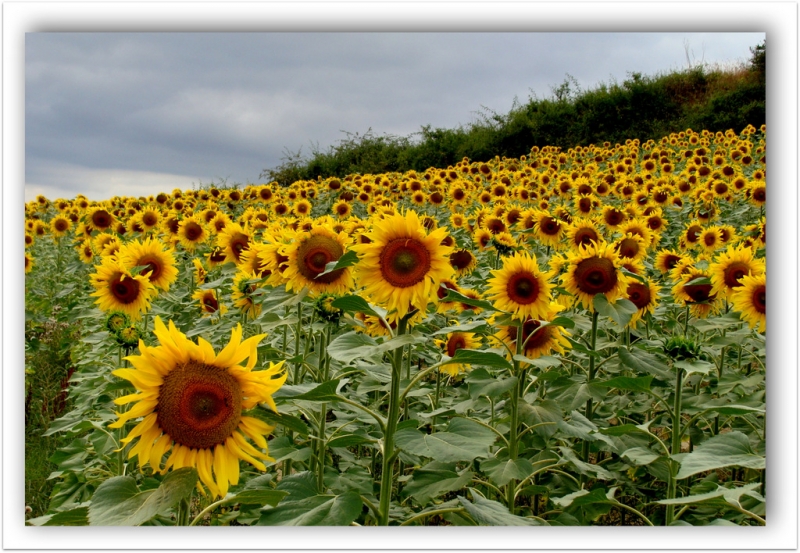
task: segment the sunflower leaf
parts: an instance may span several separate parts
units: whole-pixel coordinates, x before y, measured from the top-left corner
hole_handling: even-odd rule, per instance
[[[594,298],[593,303],[595,310],[601,315],[609,317],[617,323],[621,327],[625,327],[630,321],[633,315],[637,312],[638,308],[631,301],[624,298],[619,298],[614,304],[610,303],[604,294],[597,294]]]
[[[283,502],[277,507],[264,511],[257,523],[258,525],[277,526],[348,526],[362,513],[362,501],[358,493],[351,491],[340,495],[317,495],[305,498],[297,501]]]
[[[654,376],[635,377],[617,377],[603,381],[595,381],[593,384],[597,386],[613,388],[638,392],[646,392],[650,391],[650,386]]]
[[[316,278],[326,275],[334,271],[342,269],[355,265],[359,259],[357,254],[355,251],[349,250],[344,253],[338,260],[329,262],[325,267],[325,270],[317,275]]]
[[[461,489],[473,480],[474,473],[468,470],[458,472],[455,463],[442,463],[434,461],[414,471],[412,476],[403,487],[402,494],[410,496],[417,500],[422,505],[427,504],[430,500],[443,494]]]
[[[492,352],[486,351],[466,349],[458,349],[452,359],[445,356],[441,357],[446,364],[455,363],[459,363],[486,366],[496,368],[504,368],[509,370],[513,370],[513,365],[501,355]]]
[[[365,300],[359,296],[355,295],[348,295],[336,299],[332,302],[332,306],[349,313],[363,313],[379,317],[385,317],[386,311],[376,306],[371,305]]]
[[[470,516],[478,525],[485,526],[537,526],[542,524],[541,522],[511,514],[506,506],[492,500],[486,499],[477,492],[471,489],[473,501],[467,501],[464,497],[460,496],[458,498],[461,504],[467,511]]]
[[[480,308],[489,311],[502,311],[497,309],[488,301],[470,298],[460,293],[450,289],[447,289],[448,291],[446,296],[439,301],[443,303],[457,302],[462,304]]]
[[[676,478],[681,479],[703,472],[731,466],[740,466],[753,469],[765,469],[765,458],[753,452],[749,441],[746,435],[737,431],[733,431],[712,437],[695,448],[693,452],[685,455],[681,461],[681,466]]]

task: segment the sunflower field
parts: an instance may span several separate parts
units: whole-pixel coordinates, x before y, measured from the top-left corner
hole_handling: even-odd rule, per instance
[[[38,199],[25,204],[26,390],[26,508],[28,525],[291,525],[408,526],[543,525],[765,525],[766,127],[738,132],[683,131],[654,141],[531,150],[529,154],[407,173],[359,174],[311,181],[167,191],[148,197]]]

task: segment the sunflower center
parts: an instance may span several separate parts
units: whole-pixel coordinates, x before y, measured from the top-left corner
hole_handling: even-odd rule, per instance
[[[207,311],[212,313],[218,311],[219,307],[217,300],[212,296],[208,295],[210,296],[205,297],[203,301],[204,306],[205,306]]]
[[[297,268],[300,273],[309,280],[329,284],[338,280],[345,269],[340,269],[319,277],[317,276],[324,271],[327,264],[340,258],[344,252],[340,244],[334,239],[327,236],[313,235],[299,246],[297,254],[298,263]]]
[[[447,343],[447,354],[449,357],[453,357],[457,350],[466,348],[466,343],[464,337],[460,335],[457,335],[450,338]]]
[[[621,223],[624,218],[624,214],[620,211],[616,209],[612,209],[607,212],[605,216],[605,223],[611,226],[615,226]]]
[[[184,228],[184,232],[187,239],[192,242],[198,240],[202,235],[203,231],[201,226],[197,223],[193,221],[190,221],[185,224]]]
[[[157,423],[163,431],[177,443],[193,449],[204,449],[213,447],[224,442],[234,431],[240,422],[242,406],[242,391],[239,382],[224,369],[204,364],[194,359],[175,368],[165,376],[164,381],[160,388],[157,407]]]
[[[710,293],[712,288],[712,284],[697,284],[693,285],[685,285],[683,289],[686,294],[695,302],[703,302],[711,299]]]
[[[539,293],[541,288],[538,281],[534,275],[526,272],[514,274],[509,280],[506,289],[509,299],[518,304],[527,305],[535,302],[539,297]]]
[[[157,222],[157,216],[155,213],[151,212],[145,212],[142,218],[142,221],[145,225],[150,226],[154,226]]]
[[[574,243],[577,245],[589,245],[592,241],[597,242],[600,240],[596,232],[591,228],[586,227],[580,229],[576,231],[574,238]]]
[[[639,246],[637,241],[631,238],[627,238],[622,240],[619,244],[618,250],[621,257],[626,258],[635,258],[639,251]]]
[[[111,283],[110,290],[115,299],[121,303],[127,305],[135,301],[139,296],[139,291],[140,285],[138,281],[129,277],[123,279],[124,275],[118,275]]]
[[[560,230],[560,226],[559,222],[555,219],[551,217],[547,216],[542,219],[540,223],[540,228],[543,233],[547,235],[553,236],[558,234]]]
[[[58,232],[62,232],[66,231],[68,227],[68,223],[66,220],[62,219],[58,219],[55,223],[55,228]]]
[[[649,287],[641,283],[636,282],[629,285],[627,291],[628,298],[640,310],[648,306],[651,300],[651,295]]]
[[[591,257],[578,263],[574,275],[577,286],[582,292],[593,295],[608,292],[614,288],[617,283],[617,274],[613,262],[609,259],[597,257]]]
[[[99,210],[94,213],[91,218],[93,224],[96,228],[103,229],[108,228],[111,224],[111,216],[107,211],[103,210]]]
[[[734,262],[727,267],[724,272],[724,281],[726,286],[730,288],[735,288],[741,286],[741,282],[738,282],[741,278],[750,274],[750,268],[746,263],[740,262]]]
[[[383,278],[393,286],[403,288],[413,286],[423,280],[431,268],[431,259],[430,254],[425,244],[414,238],[397,238],[388,242],[384,247],[380,255],[380,267]]]
[[[754,307],[758,313],[765,314],[766,312],[766,286],[760,286],[754,290],[752,296],[752,302]]]
[[[146,256],[136,262],[138,265],[147,267],[140,273],[146,275],[151,282],[158,280],[163,270],[163,266],[159,259],[153,256]]]
[[[238,263],[240,261],[242,252],[248,248],[249,244],[249,238],[247,235],[240,233],[236,233],[233,237],[230,242],[230,247],[237,262]]]
[[[455,269],[460,270],[466,269],[472,263],[473,257],[471,253],[467,250],[463,249],[455,252],[450,255],[450,263]]]

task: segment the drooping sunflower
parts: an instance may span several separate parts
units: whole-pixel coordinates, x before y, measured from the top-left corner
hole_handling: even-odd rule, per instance
[[[448,357],[454,357],[456,353],[459,349],[476,349],[480,347],[480,339],[473,333],[463,332],[448,333],[445,340],[435,340],[435,343],[440,346]],[[460,363],[450,363],[439,368],[439,371],[455,377],[459,374],[470,370],[471,365]]]
[[[350,242],[348,235],[344,232],[337,233],[324,225],[316,225],[310,231],[298,233],[289,244],[284,246],[279,252],[288,258],[287,266],[282,275],[287,281],[287,291],[299,291],[306,287],[314,294],[322,293],[347,294],[354,286],[352,272],[350,267],[336,270],[321,276],[327,264],[339,260],[345,252]]]
[[[477,266],[478,260],[470,250],[462,248],[456,250],[451,253],[449,258],[451,266],[455,269],[455,277],[458,278],[471,274]]]
[[[561,276],[562,285],[570,293],[587,309],[593,309],[593,301],[595,296],[601,293],[605,295],[609,302],[613,302],[624,294],[630,279],[620,271],[621,261],[613,246],[606,243],[593,244],[582,246],[576,251],[570,252],[568,259],[569,265],[566,273]]]
[[[167,292],[170,285],[176,281],[179,272],[172,252],[158,239],[148,238],[144,242],[136,241],[129,242],[122,246],[118,254],[119,261],[129,270],[139,266],[146,266],[140,274],[145,275],[154,286]]]
[[[405,317],[408,312],[416,309],[424,313],[429,302],[434,302],[440,281],[453,276],[454,271],[448,260],[453,248],[441,245],[448,232],[443,226],[427,233],[415,211],[409,211],[405,214],[394,214],[373,222],[372,230],[367,233],[371,242],[352,246],[360,258],[355,267],[355,277],[360,286],[364,286],[364,294],[374,303],[385,307],[390,311],[396,311],[398,317]]]
[[[227,312],[227,307],[223,304],[219,304],[215,289],[197,289],[191,297],[199,302],[200,308],[204,315],[205,316],[219,313],[221,316]]]
[[[535,257],[525,253],[518,252],[513,255],[504,259],[502,269],[491,271],[492,277],[488,279],[487,297],[491,300],[497,309],[512,313],[514,318],[523,319],[530,317],[540,319],[545,316],[548,311],[551,300],[551,286],[540,270]]]
[[[217,354],[208,342],[200,337],[195,345],[169,321],[169,328],[156,316],[154,332],[160,342],[158,346],[150,347],[139,341],[140,355],[127,357],[134,368],[117,369],[113,374],[132,383],[138,392],[115,399],[117,405],[135,403],[127,412],[117,414],[119,418],[109,428],[122,428],[128,420],[143,418],[121,442],[126,445],[138,438],[127,457],[138,456],[139,466],[150,465],[154,471],[164,474],[171,468],[196,467],[201,482],[210,490],[213,497],[225,497],[230,486],[239,482],[239,461],[244,460],[263,472],[267,468],[259,459],[270,460],[266,437],[274,428],[257,418],[242,414],[260,403],[266,403],[273,411],[278,412],[272,396],[287,380],[282,361],[265,370],[253,371],[257,360],[257,345],[266,335],[257,335],[242,341],[242,329],[240,325],[233,329],[230,343]],[[162,466],[163,456],[168,453],[168,457]],[[257,447],[248,442],[248,437]]]
[[[636,280],[631,280],[626,291],[626,298],[630,301],[637,307],[637,311],[634,313],[629,322],[629,327],[634,327],[639,320],[647,313],[653,314],[658,303],[658,294],[660,290],[659,286],[649,280],[645,284]]]
[[[711,292],[715,294],[719,294],[729,299],[738,287],[742,285],[741,279],[745,276],[757,276],[763,274],[766,269],[764,258],[756,258],[753,249],[741,245],[735,248],[730,245],[726,251],[718,255],[715,262],[710,265],[709,269],[711,274],[710,278],[713,286]]]
[[[744,276],[741,280],[741,286],[736,289],[731,296],[734,309],[740,312],[740,317],[749,324],[750,328],[756,328],[759,333],[766,333],[766,272],[756,276]]]
[[[677,303],[690,307],[692,315],[699,318],[704,318],[719,311],[724,303],[717,294],[712,293],[712,284],[707,283],[710,275],[705,271],[689,265],[683,273],[679,275],[672,289],[672,294]]]
[[[511,352],[517,352],[517,339],[521,340],[520,346],[522,355],[530,359],[536,359],[553,351],[563,354],[572,346],[565,337],[571,335],[568,331],[556,325],[543,326],[541,321],[533,318],[528,318],[522,323],[520,332],[517,324],[507,325],[500,325],[498,331],[490,337],[495,342],[505,344]],[[552,304],[549,314],[543,318],[546,322],[552,320],[563,306]],[[495,315],[489,319],[489,323],[494,323]]]
[[[97,272],[89,276],[91,283],[96,290],[91,296],[97,297],[96,303],[100,309],[106,312],[113,311],[122,311],[129,315],[131,319],[135,321],[139,319],[142,313],[148,310],[150,306],[150,302],[156,293],[156,289],[144,275],[132,275],[123,265],[113,258],[107,258],[96,268]]]

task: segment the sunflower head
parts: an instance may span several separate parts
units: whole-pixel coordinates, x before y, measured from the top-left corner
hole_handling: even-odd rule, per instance
[[[138,438],[136,445],[129,450],[128,458],[138,456],[139,466],[150,465],[155,472],[166,473],[170,468],[195,467],[202,482],[215,497],[224,497],[231,485],[237,485],[239,478],[239,461],[244,460],[263,472],[267,468],[261,460],[270,460],[266,437],[274,428],[245,413],[262,402],[278,412],[272,396],[286,380],[282,362],[260,371],[254,371],[257,361],[257,345],[266,335],[257,335],[242,341],[242,329],[240,325],[233,329],[230,342],[218,354],[208,341],[199,338],[197,344],[190,340],[169,321],[169,328],[156,316],[154,333],[159,340],[159,346],[149,347],[139,342],[140,355],[127,357],[134,368],[117,369],[113,374],[132,383],[138,392],[114,400],[117,405],[135,403],[128,411],[117,413],[118,419],[109,428],[122,428],[127,421],[142,418],[121,443],[127,444]]]
[[[436,340],[435,342],[443,349],[445,354],[451,358],[455,356],[456,352],[460,349],[475,349],[480,347],[480,340],[474,333],[464,332],[448,333],[445,340]],[[441,366],[439,371],[454,377],[471,369],[471,365],[460,363],[452,363]]]
[[[338,298],[335,294],[323,293],[317,297],[314,303],[314,311],[317,317],[330,323],[337,324],[341,318],[343,314],[342,310],[332,305],[332,303]]]
[[[517,253],[503,260],[503,268],[491,272],[492,276],[488,281],[488,297],[498,309],[512,313],[515,319],[524,319],[530,317],[537,319],[542,318],[548,313],[551,300],[551,286],[540,270],[535,257],[531,256],[526,253]]]
[[[766,333],[766,274],[763,273],[755,276],[745,276],[741,278],[741,286],[737,288],[731,296],[734,309],[740,312],[740,316],[751,328],[755,328],[759,333]]]
[[[121,311],[112,311],[107,314],[105,325],[109,332],[114,333],[123,328],[130,326],[131,322],[130,317],[125,313]]]
[[[115,331],[114,335],[117,342],[121,347],[129,349],[136,347],[142,337],[140,329],[134,325],[127,325]]]
[[[155,288],[144,275],[133,275],[113,257],[109,257],[100,266],[96,266],[97,272],[89,276],[96,291],[91,295],[98,298],[96,302],[99,308],[104,311],[120,311],[125,313],[134,321],[138,320],[143,312],[149,309],[151,300],[156,294]]]
[[[592,309],[594,297],[598,294],[604,294],[609,302],[613,302],[624,294],[630,279],[620,271],[621,261],[613,246],[606,243],[595,244],[593,243],[569,254],[567,272],[561,276],[562,283],[567,291],[575,296],[577,301],[588,309]]]

